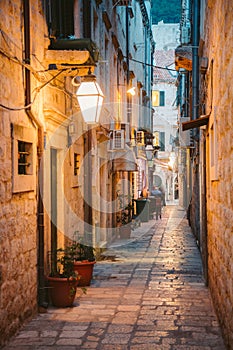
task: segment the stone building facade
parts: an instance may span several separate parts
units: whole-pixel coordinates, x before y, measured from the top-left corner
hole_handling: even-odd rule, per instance
[[[0,57],[1,67],[1,108],[0,112],[1,158],[0,196],[1,200],[0,211],[0,240],[1,260],[0,267],[1,271],[0,280],[0,344],[12,335],[25,320],[36,312],[37,308],[37,187],[37,178],[36,174],[38,167],[37,157],[38,137],[38,126],[34,124],[24,108],[25,98],[24,53],[24,32],[21,14],[22,8],[21,1],[11,2],[1,3],[1,28],[0,41],[1,53]],[[19,165],[18,156],[22,159],[21,163],[25,163],[23,152],[29,152],[28,160],[29,166]],[[42,19],[39,8],[36,8],[37,16]],[[34,27],[37,31],[39,37],[40,29]],[[8,107],[3,109],[2,105]],[[18,151],[22,152],[20,156]]]
[[[183,96],[188,103],[181,104],[182,116],[189,119],[181,121],[183,133],[189,133],[190,144],[187,161],[187,172],[189,171],[192,178],[191,201],[188,213],[189,220],[201,251],[205,276],[222,329],[227,349],[233,349],[233,292],[232,288],[233,282],[232,260],[233,252],[232,243],[233,233],[232,171],[233,159],[232,128],[232,105],[233,98],[231,86],[231,78],[233,66],[232,52],[233,27],[231,19],[233,14],[233,7],[230,2],[220,1],[183,1],[182,3],[183,13],[181,27],[181,31],[184,35],[182,45],[176,51],[176,65],[181,73],[185,74]],[[189,23],[193,23],[192,28]]]
[[[203,26],[202,38],[204,42],[202,57],[208,58],[208,67],[205,80],[207,84],[205,92],[207,96],[205,101],[206,107],[206,115],[209,115],[209,121],[205,136],[202,145],[203,149],[206,141],[206,164],[207,174],[206,181],[207,221],[208,273],[208,281],[214,303],[226,341],[229,349],[233,349],[233,266],[232,262],[233,252],[233,199],[232,195],[233,183],[232,175],[233,173],[233,132],[232,128],[233,116],[233,93],[231,87],[232,83],[233,61],[232,55],[233,49],[233,25],[231,19],[233,15],[233,4],[224,1],[214,2],[209,0],[206,4]]]
[[[143,63],[150,64],[153,45],[150,24],[150,1],[112,1],[82,0],[66,1],[17,0],[1,2],[0,59],[1,94],[0,115],[0,202],[0,247],[2,259],[0,263],[0,346],[12,336],[25,321],[37,312],[38,306],[47,307],[45,275],[51,270],[51,252],[63,246],[76,235],[90,239],[92,244],[103,246],[116,237],[116,211],[113,205],[119,185],[119,179],[127,178],[130,185],[126,191],[137,193],[137,161],[131,145],[132,124],[137,131],[141,115],[146,121],[151,119],[150,99],[144,97],[150,96],[151,76],[148,66],[144,67]],[[91,128],[85,123],[76,98],[76,91],[81,79],[90,72],[95,74],[105,96],[105,101],[101,111],[100,123]],[[121,130],[127,147],[119,153],[110,151],[114,129]],[[131,86],[136,89],[135,99],[128,97],[127,91]],[[86,164],[85,159],[89,152],[91,162]],[[134,37],[134,28],[138,28],[136,41]],[[87,192],[92,200],[92,207],[87,199]],[[118,160],[124,158],[119,167]],[[143,43],[139,51],[138,44]],[[146,61],[140,62],[142,56]]]
[[[153,173],[154,181],[154,185],[158,185],[161,180],[161,188],[165,193],[166,200],[172,201],[179,198],[177,194],[175,197],[175,188],[178,189],[177,165],[177,151],[176,142],[178,134],[177,117],[178,113],[176,97],[177,97],[177,88],[176,84],[177,74],[174,63],[174,51],[179,42],[179,23],[164,23],[162,21],[152,27],[154,38],[156,43],[154,55],[154,63],[152,100],[153,110],[153,131],[155,144],[160,147],[156,155],[154,162],[154,169]]]

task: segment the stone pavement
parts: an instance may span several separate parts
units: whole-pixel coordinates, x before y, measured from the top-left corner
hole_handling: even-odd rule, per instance
[[[43,350],[54,349],[67,350],[86,349],[109,350],[195,350],[225,349],[217,319],[214,311],[209,292],[203,281],[201,261],[197,245],[186,220],[184,210],[177,206],[166,206],[163,210],[162,219],[146,222],[132,232],[131,240],[114,242],[105,252],[106,259],[99,262],[95,265],[93,281],[86,294],[78,295],[74,307],[61,309],[50,307],[47,313],[38,315],[22,329],[17,336],[12,339],[4,350],[33,350],[38,349]]]

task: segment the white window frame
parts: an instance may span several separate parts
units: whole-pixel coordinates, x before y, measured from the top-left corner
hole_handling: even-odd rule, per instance
[[[122,129],[113,130],[112,148],[113,150],[117,150],[124,149],[125,147],[125,131]]]

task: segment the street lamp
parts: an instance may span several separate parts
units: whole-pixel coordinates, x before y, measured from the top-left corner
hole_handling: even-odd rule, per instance
[[[146,156],[148,161],[151,161],[153,159],[154,151],[154,147],[150,144],[148,144],[145,148]]]
[[[78,102],[85,122],[89,124],[97,124],[99,121],[100,114],[104,96],[102,91],[100,87],[96,81],[96,77],[92,74],[88,74],[88,75],[84,77],[76,93]]]
[[[88,236],[91,235],[92,245],[93,243],[93,237],[92,233],[93,225],[92,200],[92,158],[91,154],[92,144],[92,126],[98,124],[104,96],[101,89],[96,81],[96,77],[91,72],[89,69],[88,75],[83,77],[76,93],[77,98],[81,112],[85,122],[88,124],[87,132],[85,137],[84,146],[84,153],[87,158],[86,159],[84,183],[84,226],[85,233],[88,233]],[[73,78],[73,85],[76,85]],[[89,236],[88,238],[88,243],[90,245]],[[86,239],[85,235],[83,239]]]

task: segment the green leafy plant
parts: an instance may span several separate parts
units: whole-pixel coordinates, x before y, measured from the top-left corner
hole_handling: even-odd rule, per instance
[[[77,261],[81,261],[86,260],[90,261],[90,262],[95,260],[94,249],[92,246],[85,245],[81,243],[76,243],[76,251],[75,260]]]
[[[71,250],[73,255],[74,261],[82,261],[86,260],[90,262],[95,261],[95,249],[92,245],[91,239],[88,239],[88,235],[89,237],[90,233],[85,233],[84,236],[80,236],[78,231],[76,231],[74,235],[74,238],[70,246],[70,250]],[[86,242],[90,241],[90,243],[88,244],[84,244],[84,240]]]
[[[79,246],[80,244],[76,242],[72,242],[72,243],[68,245],[64,248],[60,248],[56,250],[55,255],[56,262],[52,264],[53,267],[49,277],[67,278],[68,281],[72,282],[76,280],[78,285],[78,281],[81,279],[81,275],[78,272],[74,270],[74,261],[76,261],[80,255],[80,248]],[[74,287],[69,290],[71,291],[70,292],[71,296],[76,293],[76,288]],[[85,293],[86,293],[86,288],[82,287],[81,286],[81,290]]]
[[[120,224],[125,225],[131,222],[132,220],[132,213],[133,205],[131,201],[132,199],[133,198],[129,195],[120,194],[118,193],[117,197],[118,199],[120,212],[119,210],[117,217],[117,222],[122,223]]]
[[[71,246],[67,246],[69,247],[61,248],[57,249],[52,255],[52,259],[51,264],[52,267],[50,275],[51,277],[70,278],[76,278],[78,279],[77,273],[74,272],[73,265],[74,260],[73,251],[73,247]]]

